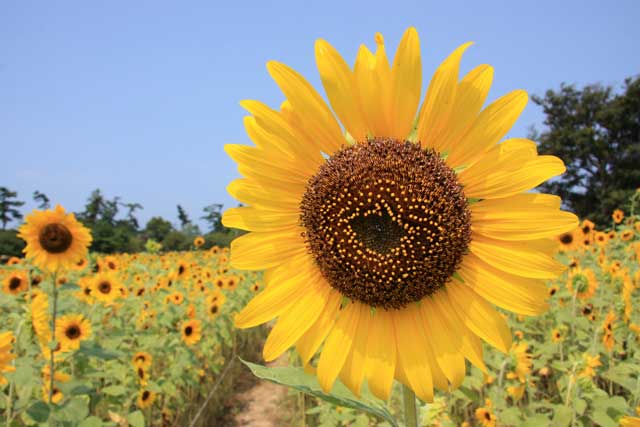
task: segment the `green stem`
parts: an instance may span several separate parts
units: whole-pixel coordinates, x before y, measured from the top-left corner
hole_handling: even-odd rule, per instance
[[[417,413],[416,404],[416,398],[414,392],[409,388],[403,384],[402,386],[403,394],[403,401],[405,421],[406,427],[418,427]]]
[[[55,271],[52,275],[52,310],[51,333],[51,341],[49,344],[49,353],[50,351],[49,367],[50,380],[49,387],[49,394],[48,398],[50,407],[53,409],[53,401],[52,403],[54,388],[55,365],[54,358],[54,346],[56,341],[55,332],[57,312],[57,308],[58,292],[56,280],[57,280],[57,274]],[[50,417],[48,421],[52,422],[52,417]]]

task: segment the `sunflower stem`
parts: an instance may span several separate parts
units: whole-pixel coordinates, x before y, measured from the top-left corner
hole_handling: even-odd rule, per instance
[[[416,398],[414,392],[410,388],[403,384],[402,386],[403,394],[403,400],[405,423],[406,427],[418,427],[417,413],[416,404]]]

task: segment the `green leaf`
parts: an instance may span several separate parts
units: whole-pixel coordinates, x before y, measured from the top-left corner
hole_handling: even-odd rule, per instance
[[[606,411],[602,410],[595,410],[590,417],[593,422],[603,427],[618,427],[618,423],[609,416]]]
[[[554,414],[552,422],[554,427],[563,427],[567,426],[571,423],[573,414],[573,409],[569,407],[561,405],[556,405],[554,409]]]
[[[121,358],[121,354],[113,351],[107,350],[103,348],[97,343],[93,341],[85,341],[81,343],[79,352],[88,356],[95,357],[104,360],[109,360]]]
[[[93,416],[89,416],[89,417],[82,421],[78,426],[79,427],[101,427],[103,426],[103,422],[100,418]]]
[[[138,410],[131,413],[126,417],[128,422],[129,422],[132,427],[143,427],[145,426],[145,422],[143,413],[139,410]]]
[[[45,403],[41,401],[37,401],[29,407],[26,411],[27,415],[35,421],[41,423],[46,422],[49,417],[50,410],[49,406]]]
[[[537,415],[527,418],[523,423],[519,424],[522,427],[544,427],[549,426],[549,421],[547,417],[545,415],[541,414],[537,414]]]
[[[107,395],[112,396],[120,396],[125,394],[126,390],[124,386],[120,385],[112,385],[102,389],[102,392]]]
[[[583,415],[587,407],[587,402],[583,399],[578,398],[574,401],[573,405],[575,410],[578,415]]]
[[[376,398],[368,392],[363,391],[361,399],[356,398],[341,382],[336,381],[331,393],[327,394],[322,391],[316,377],[305,373],[302,368],[286,367],[279,367],[269,368],[241,360],[252,372],[257,377],[271,382],[289,387],[302,392],[322,399],[335,405],[347,407],[368,413],[385,420],[395,427],[399,427],[398,423],[389,412],[385,404],[382,400]]]

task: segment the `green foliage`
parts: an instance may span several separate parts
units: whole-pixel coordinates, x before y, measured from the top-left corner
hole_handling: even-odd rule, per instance
[[[542,107],[545,114],[545,128],[541,133],[533,132],[531,137],[539,142],[539,153],[557,155],[566,163],[567,171],[564,175],[541,186],[543,190],[560,195],[565,203],[581,217],[590,219],[601,224],[609,223],[612,210],[623,206],[640,183],[640,88],[640,78],[625,80],[624,91],[615,95],[612,88],[596,84],[577,89],[572,85],[562,85],[558,91],[548,90],[543,97],[533,96],[533,101]]]
[[[25,202],[16,200],[17,196],[17,192],[11,191],[6,187],[0,187],[0,223],[2,223],[2,230],[6,230],[6,224],[13,220],[18,220],[22,218],[22,215],[17,208],[21,207]]]
[[[17,230],[0,230],[0,256],[11,256],[22,257],[22,250],[25,246],[25,242],[21,239],[17,237]]]
[[[184,232],[173,230],[168,233],[162,241],[162,247],[167,251],[183,251],[188,250],[192,244],[192,240]]]
[[[147,238],[155,240],[159,242],[163,241],[168,234],[173,230],[173,225],[168,221],[161,217],[153,216],[147,223],[144,230],[144,234],[148,237]]]

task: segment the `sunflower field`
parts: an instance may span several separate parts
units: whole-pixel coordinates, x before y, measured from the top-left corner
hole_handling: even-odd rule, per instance
[[[236,356],[247,356],[243,353],[262,332],[257,331],[239,336],[234,332],[232,316],[260,287],[260,277],[255,274],[239,274],[228,267],[228,249],[215,247],[209,250],[161,254],[123,254],[111,256],[90,255],[63,273],[51,274],[36,268],[22,259],[13,258],[0,271],[0,315],[2,322],[0,329],[0,410],[8,427],[45,424],[65,426],[159,426],[186,425],[199,419],[200,424],[217,416],[215,412],[230,389],[229,375],[223,380],[223,371]],[[55,313],[55,338],[50,331]],[[51,361],[55,370],[52,378]]]

